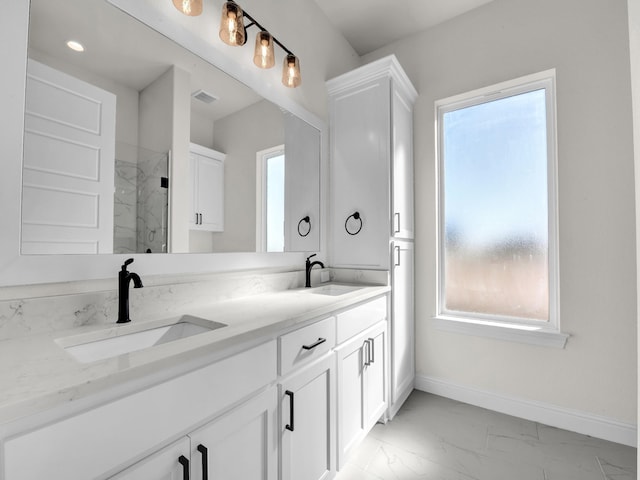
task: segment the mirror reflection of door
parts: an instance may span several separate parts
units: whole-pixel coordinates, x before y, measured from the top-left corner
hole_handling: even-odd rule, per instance
[[[113,94],[30,59],[28,66],[25,120],[23,195],[22,202],[22,254],[112,253],[113,249],[113,214],[116,98]]]
[[[261,246],[261,250],[265,252],[283,252],[285,245],[285,158],[284,145],[257,152],[257,165],[259,188],[261,194],[256,196],[258,202],[257,211],[263,213],[257,217],[258,223],[256,230],[260,237],[256,243]]]

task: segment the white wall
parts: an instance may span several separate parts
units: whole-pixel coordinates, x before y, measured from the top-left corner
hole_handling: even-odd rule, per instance
[[[284,119],[281,110],[275,105],[266,101],[261,101],[214,123],[214,149],[226,153],[225,166],[225,223],[224,232],[213,234],[213,250],[217,252],[248,251],[256,251],[256,153],[261,150],[284,144]]]
[[[640,3],[635,0],[628,0],[629,30],[629,40],[630,48],[633,115],[635,181],[636,189],[636,268],[637,270],[637,260],[640,256],[640,192],[637,186],[640,185]],[[638,295],[640,293],[640,281],[638,281],[637,288]],[[640,431],[637,442],[640,446]],[[638,273],[636,270],[636,277],[638,278]]]
[[[463,16],[418,35],[367,55],[366,62],[394,52],[419,91],[414,117],[416,205],[416,330],[417,375],[468,387],[590,413],[635,425],[637,405],[635,225],[634,206],[634,181],[627,6],[625,0],[497,0]],[[559,205],[560,310],[562,330],[571,335],[565,349],[539,347],[439,331],[429,323],[436,311],[436,220],[434,122],[434,100],[553,67],[557,68],[557,86]]]

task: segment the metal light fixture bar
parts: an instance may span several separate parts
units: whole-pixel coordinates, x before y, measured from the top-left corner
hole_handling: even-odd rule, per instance
[[[295,88],[301,84],[301,79],[299,59],[281,42],[267,30],[253,17],[245,11],[234,0],[227,0],[223,6],[221,24],[219,34],[224,43],[233,46],[243,46],[247,43],[246,30],[254,25],[260,29],[256,39],[256,48],[253,62],[260,68],[270,68],[274,66],[274,60],[273,43],[277,44],[286,54],[283,65],[282,82],[286,87]],[[201,14],[203,0],[172,0],[177,10],[188,16],[197,16]],[[243,22],[244,16],[250,21],[246,26]]]
[[[244,26],[245,30],[255,25],[262,31],[267,32],[269,31],[265,28],[250,15],[247,11],[243,9],[243,15],[249,19],[251,23]],[[289,55],[295,55],[291,51],[274,36],[271,34],[273,41]],[[245,45],[246,43],[246,36],[245,38]],[[236,2],[231,2],[234,3]]]

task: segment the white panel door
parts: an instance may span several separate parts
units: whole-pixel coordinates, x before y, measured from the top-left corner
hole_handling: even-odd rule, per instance
[[[388,268],[390,201],[389,197],[390,187],[390,79],[381,78],[331,97],[331,184],[333,265],[343,267]],[[349,218],[356,212],[360,215],[360,219]]]
[[[365,425],[365,361],[364,357],[367,353],[365,345],[365,340],[361,335],[339,348],[337,352],[337,371],[338,387],[337,397],[338,453],[337,464],[339,469],[345,465],[347,459],[351,452],[359,443],[366,434]]]
[[[281,480],[326,480],[332,477],[335,472],[333,449],[335,446],[333,425],[335,420],[334,411],[335,400],[333,370],[334,356],[329,357],[303,369],[301,373],[283,383],[280,388],[280,405],[281,465],[282,473]]]
[[[392,197],[392,229],[391,236],[410,239],[414,238],[414,195],[412,118],[413,112],[411,103],[405,100],[398,91],[394,89],[392,99],[392,108],[393,128],[392,137],[393,141],[392,154],[392,182],[393,186]]]
[[[191,143],[190,148],[190,156],[191,202],[189,214],[189,228],[193,230],[220,232],[224,231],[224,165],[225,155],[214,150]]]
[[[366,412],[365,425],[367,433],[383,415],[387,407],[386,357],[387,349],[386,343],[387,327],[386,321],[368,335],[367,357],[365,383]]]
[[[414,247],[413,242],[394,241],[392,251],[393,260],[392,279],[393,290],[391,297],[391,330],[392,386],[391,399],[392,405],[401,398],[408,388],[412,388],[415,375],[415,356],[414,351],[415,347],[414,316]],[[399,406],[395,405],[392,410],[396,411]]]
[[[190,477],[185,475],[185,470],[189,472],[189,451],[190,443],[188,437],[184,437],[167,447],[149,456],[113,477],[108,477],[112,480],[180,480]]]
[[[115,95],[37,62],[29,59],[26,91],[22,213],[22,254],[69,253],[113,253],[113,227],[115,148],[115,119],[116,99]]]
[[[201,220],[200,224],[203,229],[209,231],[224,231],[224,163],[218,160],[202,156],[200,156],[198,164],[198,208],[201,215]]]
[[[256,480],[277,480],[277,442],[275,436],[275,429],[277,414],[277,389],[273,387],[189,435],[191,439],[191,474],[193,479]]]

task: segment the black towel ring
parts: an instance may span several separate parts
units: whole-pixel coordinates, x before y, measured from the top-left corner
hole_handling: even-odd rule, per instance
[[[363,224],[362,219],[358,211],[356,211],[345,220],[345,229],[348,234],[354,236],[352,235],[356,235],[362,230]],[[349,219],[352,218],[352,216],[354,220],[358,220],[359,222],[359,226],[357,230],[353,232],[349,230],[348,225]]]
[[[299,222],[297,227],[298,233],[301,237],[305,237],[310,233],[311,229],[311,225],[310,218],[309,216],[304,216]],[[308,226],[307,232],[303,234],[301,231],[301,226],[302,222],[307,222]]]

